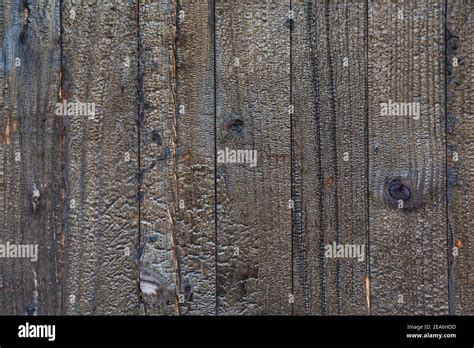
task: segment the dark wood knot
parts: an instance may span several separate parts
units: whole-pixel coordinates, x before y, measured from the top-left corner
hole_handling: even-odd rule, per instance
[[[392,206],[396,208],[403,209],[412,209],[416,208],[420,206],[418,198],[415,191],[415,186],[411,178],[407,177],[394,177],[387,180],[384,187],[384,195],[387,202]]]
[[[407,186],[401,183],[400,180],[393,180],[389,186],[388,191],[388,192],[391,198],[397,200],[397,201],[401,200],[406,201],[410,198],[411,194],[410,188]]]

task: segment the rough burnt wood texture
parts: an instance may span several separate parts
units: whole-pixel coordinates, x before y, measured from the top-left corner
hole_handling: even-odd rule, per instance
[[[140,196],[141,202],[140,235],[142,252],[140,266],[143,309],[146,314],[215,314],[216,273],[215,260],[214,109],[214,52],[212,3],[205,1],[187,1],[179,4],[173,1],[166,0],[157,2],[140,1],[140,116]],[[143,279],[146,274],[152,275],[154,281]]]
[[[2,93],[0,105],[2,123],[0,146],[2,150],[0,183],[1,219],[1,243],[6,249],[10,249],[6,243],[39,246],[36,263],[30,258],[5,257],[5,249],[0,261],[1,282],[0,291],[0,314],[30,315],[57,314],[61,311],[63,260],[61,242],[63,234],[63,204],[62,193],[64,189],[62,182],[62,129],[59,118],[54,113],[60,89],[60,2],[46,1],[25,2],[21,1],[1,1],[2,53]]]
[[[368,10],[368,80],[369,122],[368,127],[369,197],[371,308],[372,314],[410,314],[443,315],[448,313],[448,286],[446,229],[446,178],[444,92],[444,10],[442,1],[423,2],[394,2],[388,3],[370,2]],[[386,111],[383,104],[389,104]]]
[[[136,4],[129,2],[98,3],[79,5],[67,1],[62,3],[62,42],[61,103],[86,103],[87,114],[68,109],[59,116],[63,120],[65,131],[63,164],[66,202],[64,228],[65,232],[64,241],[63,312],[67,314],[134,314],[137,306],[138,263],[137,248],[138,234],[137,165],[137,105],[136,101],[137,51],[137,27]]]
[[[291,306],[289,298],[292,291],[291,252],[291,211],[287,205],[291,197],[290,184],[290,119],[289,115],[290,95],[290,31],[285,25],[290,9],[290,1],[235,2],[231,1],[216,1],[216,149],[218,153],[217,174],[217,288],[218,314],[291,314]],[[230,151],[256,151],[256,166],[249,163],[232,163]]]
[[[293,213],[293,239],[295,314],[362,315],[369,311],[366,296],[367,259],[365,254],[362,260],[331,258],[325,258],[325,245],[340,244],[356,244],[365,245],[368,233],[367,223],[366,124],[366,55],[365,44],[366,22],[366,2],[344,2],[333,4],[327,2],[293,1],[293,9],[295,18],[292,33],[292,102],[296,108],[293,117],[292,160],[292,194],[295,207]]]
[[[474,207],[473,42],[473,2],[469,0],[339,0],[131,0],[82,1],[78,0],[0,0],[0,114],[0,315],[94,314],[181,315],[474,315],[472,228]]]
[[[474,69],[474,7],[472,1],[459,1],[447,3],[445,36],[446,92],[447,142],[447,173],[448,239],[448,267],[450,302],[450,314],[467,315],[474,315],[474,276],[473,272],[474,262],[474,252],[472,244],[474,240],[472,229],[474,218],[472,214],[474,207],[473,197],[474,187],[474,122],[473,118],[474,108],[474,88],[472,80]]]

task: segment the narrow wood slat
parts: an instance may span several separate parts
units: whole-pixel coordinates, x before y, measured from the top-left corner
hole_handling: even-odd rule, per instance
[[[57,314],[60,310],[60,283],[61,253],[59,236],[61,232],[61,200],[60,196],[61,170],[60,160],[61,156],[60,131],[57,118],[54,113],[59,87],[60,50],[59,41],[59,1],[37,1],[29,4],[19,1],[2,1],[1,7],[2,51],[2,92],[0,113],[1,143],[3,150],[1,154],[0,193],[2,200],[0,244],[31,245],[34,251],[37,246],[37,261],[33,262],[31,258],[2,258],[0,264],[0,315],[19,315]],[[33,197],[36,188],[38,196]]]
[[[179,270],[179,256],[177,252],[174,216],[178,206],[176,191],[176,101],[176,23],[177,5],[175,1],[164,0],[155,3],[140,2],[140,89],[142,90],[141,111],[143,119],[140,132],[140,184],[143,197],[141,203],[140,225],[143,254],[140,264],[140,284],[143,301],[143,310],[145,314],[179,314],[178,292]]]
[[[146,314],[189,314],[210,315],[215,314],[215,249],[214,98],[213,23],[211,2],[190,0],[181,2],[165,0],[152,3],[143,2],[140,7],[141,54],[143,67],[143,125],[141,129],[141,161],[142,185],[141,234],[144,251],[141,266],[143,296]]]
[[[293,118],[293,167],[292,177],[294,209],[293,215],[295,314],[352,315],[362,315],[367,313],[366,286],[368,220],[367,216],[366,89],[366,53],[365,49],[366,15],[365,2],[337,2],[300,0],[293,2],[295,18],[292,40],[292,86],[295,111]],[[335,244],[340,248],[350,245],[360,253],[335,257],[331,252]]]
[[[217,287],[218,315],[241,314],[291,314],[291,305],[289,299],[292,290],[291,251],[291,211],[288,205],[291,197],[290,184],[290,118],[288,113],[290,102],[290,31],[286,24],[291,2],[278,0],[260,2],[246,1],[238,2],[217,0],[216,5],[216,41],[217,165]],[[257,162],[252,162],[250,157],[240,158],[242,163],[232,163],[233,159],[225,156],[225,150],[257,151]]]
[[[88,103],[91,108],[95,104],[95,115],[62,115],[66,130],[65,145],[65,178],[67,197],[67,217],[65,223],[65,269],[63,294],[65,314],[136,314],[138,302],[138,223],[137,164],[138,144],[137,124],[138,108],[136,99],[137,89],[137,5],[135,1],[82,4],[76,5],[72,2],[65,1],[62,8],[63,28],[63,42],[62,101]]]
[[[474,5],[473,1],[453,0],[447,2],[446,60],[447,68],[447,142],[448,194],[449,242],[448,246],[450,281],[450,313],[460,315],[474,315],[474,277],[472,273],[474,265],[474,253],[472,244],[474,241],[472,229],[474,222],[473,212],[474,208],[474,108],[473,91],[474,57]]]
[[[409,315],[439,315],[448,314],[446,204],[444,90],[444,31],[443,0],[417,1],[369,2],[368,50],[369,140],[369,190],[371,298],[371,313],[378,315],[394,314]],[[383,103],[420,103],[419,116],[415,104],[410,113],[406,110],[397,113],[393,106],[386,116]]]

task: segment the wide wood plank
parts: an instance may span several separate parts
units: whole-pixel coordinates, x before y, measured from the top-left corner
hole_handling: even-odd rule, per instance
[[[290,32],[287,23],[291,1],[229,1],[217,0],[216,5],[216,73],[217,135],[216,145],[217,155],[217,288],[218,314],[224,315],[239,314],[291,314],[290,296],[292,291],[291,214],[288,203],[291,198],[290,181],[291,164],[290,159]],[[231,151],[241,150],[239,157]]]
[[[439,0],[419,1],[369,2],[368,50],[369,140],[369,188],[371,313],[379,315],[393,314],[410,315],[440,315],[448,313],[448,293],[446,207],[444,88],[444,34],[443,1]]]
[[[211,1],[188,0],[180,2],[164,0],[150,3],[144,1],[140,4],[141,62],[143,66],[143,121],[141,129],[141,170],[142,186],[141,232],[143,252],[141,266],[141,284],[145,313],[150,314],[188,314],[215,315],[215,197],[214,152],[214,82],[213,9]]]
[[[0,15],[2,42],[2,92],[0,113],[0,145],[1,149],[0,182],[1,209],[0,216],[0,243],[4,248],[8,248],[7,242],[15,245],[14,250],[20,244],[32,246],[30,258],[17,258],[3,254],[0,264],[0,314],[19,315],[57,314],[60,309],[61,250],[60,245],[61,223],[61,146],[60,142],[61,130],[54,112],[59,90],[60,49],[59,42],[60,25],[59,18],[59,1],[39,1],[34,2],[14,1],[2,1]]]
[[[295,304],[295,314],[350,315],[362,315],[368,312],[366,286],[368,221],[367,212],[366,91],[366,57],[365,44],[366,22],[366,7],[363,1],[340,1],[336,2],[300,0],[292,2],[295,18],[292,35],[292,88],[295,111],[292,124],[292,194],[294,203],[293,220],[293,241]],[[336,255],[337,248],[346,248],[347,245],[359,253]]]
[[[138,146],[137,58],[138,54],[137,5],[135,1],[93,2],[76,5],[72,2],[65,1],[62,8],[63,30],[63,62],[61,100],[70,103],[86,103],[88,113],[74,111],[70,114],[63,111],[61,116],[66,129],[65,146],[65,174],[67,209],[64,244],[66,267],[64,271],[63,310],[64,314],[132,314],[138,311],[138,262],[140,250],[138,246]]]
[[[446,55],[447,111],[447,127],[448,211],[449,217],[448,241],[450,301],[450,314],[465,315],[474,315],[474,277],[472,273],[474,265],[474,252],[472,244],[474,240],[472,229],[474,222],[474,104],[473,96],[474,92],[473,82],[474,64],[474,5],[473,1],[455,0],[447,1]]]

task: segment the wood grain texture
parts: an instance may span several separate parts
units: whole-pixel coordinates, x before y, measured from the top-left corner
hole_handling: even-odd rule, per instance
[[[218,0],[216,4],[216,55],[217,151],[236,150],[257,150],[257,162],[254,167],[247,163],[231,163],[222,158],[224,163],[217,163],[217,288],[218,314],[224,315],[235,314],[291,314],[289,295],[292,290],[291,251],[291,211],[288,205],[291,197],[290,184],[290,118],[288,113],[290,102],[290,31],[285,25],[290,9],[290,1],[240,2]]]
[[[61,259],[59,239],[61,223],[61,212],[59,191],[61,174],[58,118],[54,116],[54,107],[58,96],[59,86],[60,49],[59,44],[59,1],[40,1],[35,2],[15,1],[1,1],[2,58],[1,134],[1,139],[0,192],[2,202],[0,243],[36,245],[39,249],[36,263],[26,258],[5,258],[0,261],[0,314],[31,315],[60,313],[60,275]],[[38,195],[32,196],[36,188]]]
[[[474,88],[472,83],[474,68],[474,5],[472,1],[453,0],[447,2],[446,55],[447,109],[447,133],[448,213],[448,244],[450,287],[450,313],[460,315],[474,315],[474,278],[473,274],[474,258],[474,252],[472,244],[474,240],[472,229],[474,222],[473,213],[474,201]]]
[[[180,258],[180,290],[183,314],[216,315],[216,251],[215,243],[216,237],[215,214],[215,160],[214,65],[214,2],[210,0],[186,0],[181,2],[178,13],[177,64],[177,96],[178,110],[177,135],[178,139],[177,158],[179,211],[176,217],[178,254]]]
[[[366,7],[364,1],[352,2],[304,1],[293,1],[295,20],[292,36],[292,87],[295,110],[293,117],[293,140],[292,189],[295,206],[293,217],[293,237],[295,304],[295,314],[360,315],[367,313],[365,276],[366,278],[367,224],[366,130],[366,55],[365,51]],[[325,246],[334,244],[363,246],[364,253],[360,261],[356,258],[328,258],[325,254]]]
[[[137,6],[136,1],[95,3],[76,6],[73,2],[65,1],[62,8],[63,30],[63,63],[61,99],[70,102],[95,103],[95,115],[62,115],[66,130],[64,142],[65,152],[66,212],[64,249],[65,259],[63,298],[64,314],[132,314],[137,312],[138,298],[138,210],[137,173],[138,136],[137,132],[138,112],[137,97]]]
[[[176,27],[177,5],[175,1],[164,0],[152,3],[140,2],[140,69],[142,96],[141,105],[142,121],[140,132],[140,167],[141,173],[140,182],[142,199],[140,213],[141,242],[143,246],[143,254],[140,264],[140,280],[144,314],[179,314],[179,262],[177,252],[175,218],[178,207],[176,161],[177,134],[176,129],[176,91],[177,87],[176,74]],[[148,272],[154,280],[145,279]],[[146,286],[151,283],[152,290],[147,291]]]
[[[448,313],[446,207],[444,92],[444,22],[442,1],[390,2],[369,2],[368,46],[369,140],[369,190],[371,298],[371,313],[379,315],[393,314],[408,315],[442,315]],[[416,107],[398,116],[394,106],[390,115],[383,115],[383,104],[391,101],[401,103],[420,103],[420,115],[416,120]],[[389,184],[393,195],[389,197]],[[397,205],[400,199],[404,207]]]
[[[142,272],[152,271],[159,280],[161,288],[150,294],[143,294],[147,314],[191,314],[210,315],[215,314],[215,236],[214,113],[213,9],[210,1],[193,1],[163,1],[141,5],[141,47],[143,68],[144,116],[141,132],[141,164],[143,180],[142,192],[141,227],[142,243],[144,250],[141,266]]]
[[[0,247],[7,243],[39,245],[39,261],[0,257],[0,314],[133,315],[474,315],[472,229],[474,171],[473,74],[473,3],[469,0],[140,0],[118,1],[0,0]],[[362,255],[327,257],[328,245],[364,247]],[[57,103],[83,103],[93,114],[57,109]],[[397,110],[393,103],[406,104]]]

